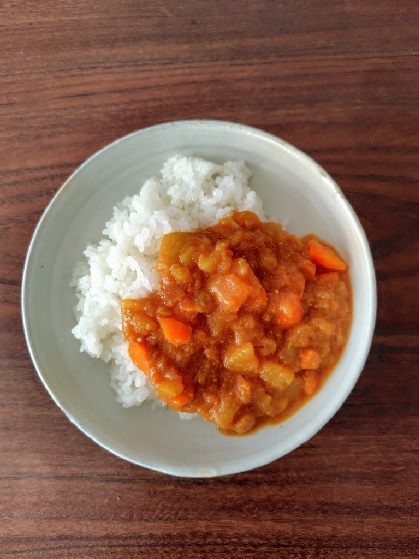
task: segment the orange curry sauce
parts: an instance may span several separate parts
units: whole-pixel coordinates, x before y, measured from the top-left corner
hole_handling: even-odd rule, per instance
[[[129,343],[129,354],[134,363],[147,375],[158,396],[176,411],[197,412],[224,432],[239,434],[247,433],[264,424],[279,421],[294,411],[315,392],[339,360],[349,335],[352,312],[351,288],[347,266],[334,250],[311,235],[300,240],[284,231],[278,223],[262,223],[252,212],[234,212],[214,226],[190,233],[170,233],[163,238],[155,269],[161,274],[161,281],[156,291],[143,299],[124,299],[122,303],[123,335]]]

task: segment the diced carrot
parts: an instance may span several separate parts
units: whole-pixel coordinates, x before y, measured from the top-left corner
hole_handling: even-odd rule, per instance
[[[173,318],[160,318],[159,320],[165,337],[168,342],[176,346],[187,344],[191,340],[192,334],[192,329],[190,325],[184,323],[177,320]]]
[[[310,278],[314,278],[316,274],[316,265],[308,260],[304,260],[300,265],[299,267],[302,272],[308,277]]]
[[[301,351],[300,358],[301,365],[302,369],[317,369],[320,364],[321,360],[319,355],[314,349],[306,348]]]
[[[171,407],[179,412],[185,406],[193,400],[194,392],[191,386],[185,388],[180,377],[175,381],[171,381],[166,379],[156,387],[156,394]]]
[[[249,297],[252,292],[252,286],[236,274],[231,273],[226,275],[219,274],[212,276],[208,285],[210,292],[214,295],[223,311],[232,312],[237,312],[243,304]]]
[[[135,365],[140,369],[147,375],[150,375],[151,371],[152,364],[151,359],[151,349],[149,345],[145,342],[140,342],[133,340],[131,340],[128,347],[128,352],[130,357]]]
[[[308,370],[304,372],[305,382],[305,391],[307,395],[309,395],[313,394],[313,393],[317,387],[318,381],[318,376],[315,370]]]
[[[294,293],[282,293],[279,298],[276,315],[278,324],[281,328],[287,329],[300,323],[303,315],[303,309],[300,298]]]
[[[338,271],[342,271],[346,270],[346,263],[335,254],[330,248],[323,245],[315,239],[311,239],[308,243],[308,253],[310,260],[319,266],[326,269]]]

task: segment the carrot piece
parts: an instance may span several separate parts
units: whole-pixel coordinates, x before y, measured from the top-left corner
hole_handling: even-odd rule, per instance
[[[147,375],[150,375],[151,371],[152,364],[151,359],[151,349],[148,343],[131,340],[128,347],[128,352],[130,357],[135,365],[140,369]]]
[[[294,293],[282,293],[279,298],[277,311],[276,315],[278,324],[281,328],[287,329],[300,323],[303,315],[303,309],[300,298]]]
[[[184,323],[177,320],[173,318],[160,318],[159,320],[165,337],[168,342],[176,346],[187,344],[191,340],[192,334],[192,329],[190,325]]]
[[[180,411],[188,404],[192,401],[194,394],[192,387],[186,387],[185,389],[181,379],[172,381],[166,379],[156,387],[156,394],[172,408],[178,411]]]
[[[223,311],[232,312],[237,312],[243,304],[249,297],[253,290],[251,285],[236,274],[231,273],[226,275],[218,274],[212,277],[209,282],[209,291],[214,295]]]
[[[308,253],[310,260],[321,267],[326,269],[338,271],[342,271],[346,270],[346,263],[335,254],[330,248],[325,246],[320,243],[315,239],[311,239],[308,243]]]
[[[320,357],[318,353],[312,349],[306,348],[301,351],[300,358],[301,365],[302,369],[317,369],[321,361]]]
[[[313,393],[317,387],[318,381],[318,376],[315,370],[308,370],[304,372],[305,382],[305,393],[308,395],[314,394]]]

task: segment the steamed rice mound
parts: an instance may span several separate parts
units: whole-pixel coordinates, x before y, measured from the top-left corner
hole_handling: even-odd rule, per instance
[[[252,173],[243,162],[226,162],[222,166],[202,159],[176,155],[165,162],[161,171],[161,178],[149,178],[137,194],[125,198],[121,203],[114,207],[113,216],[107,223],[103,232],[104,238],[96,245],[89,245],[84,252],[85,259],[74,267],[71,285],[76,288],[77,304],[74,309],[78,324],[71,330],[81,344],[80,349],[92,356],[111,363],[111,385],[117,393],[117,401],[128,407],[141,404],[145,399],[150,399],[153,406],[165,406],[163,402],[155,396],[154,391],[143,372],[133,365],[128,355],[128,345],[122,336],[121,299],[125,297],[143,297],[156,288],[159,278],[154,268],[162,237],[172,231],[189,231],[213,225],[232,210],[242,211],[249,210],[264,219],[261,199],[248,186],[248,181]]]

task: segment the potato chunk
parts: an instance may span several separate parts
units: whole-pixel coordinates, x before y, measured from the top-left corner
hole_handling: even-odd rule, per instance
[[[230,347],[226,352],[224,356],[224,365],[226,369],[236,372],[243,373],[254,373],[258,369],[259,363],[254,351],[254,345],[250,342],[237,346]]]
[[[236,274],[218,274],[211,277],[209,284],[209,290],[215,297],[221,309],[228,312],[237,312],[248,298],[252,292],[252,286]]]
[[[262,365],[260,376],[265,382],[267,386],[281,390],[285,390],[288,386],[293,381],[294,377],[294,373],[292,369],[284,365],[271,361],[265,361]]]
[[[159,273],[164,274],[168,274],[171,266],[179,263],[179,255],[186,243],[191,237],[191,233],[177,232],[173,232],[167,234],[163,237],[157,258],[155,270]]]
[[[250,414],[247,414],[243,416],[236,422],[235,427],[235,431],[239,434],[243,434],[251,430],[254,426],[256,421],[255,417]]]

